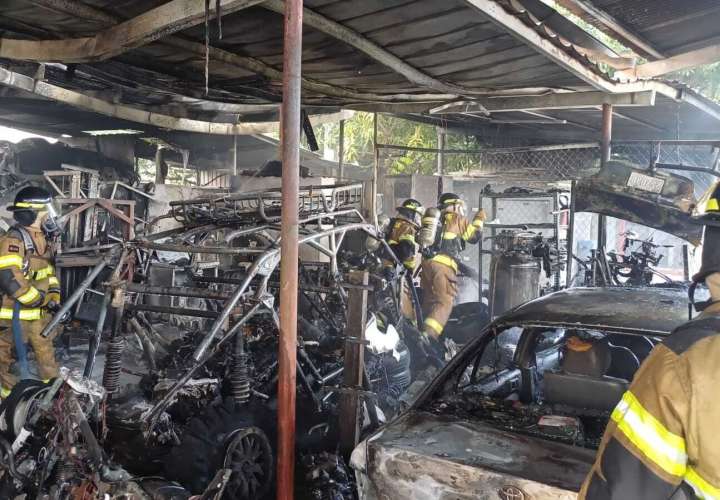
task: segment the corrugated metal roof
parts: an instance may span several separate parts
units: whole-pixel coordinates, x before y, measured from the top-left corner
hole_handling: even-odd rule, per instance
[[[476,91],[494,94],[518,91],[525,93],[592,90],[592,86],[564,65],[560,65],[522,41],[464,0],[305,0],[305,7],[350,29],[416,69],[441,82],[466,89],[471,98]],[[105,100],[167,114],[217,122],[276,120],[282,82],[236,66],[211,60],[209,94],[205,93],[203,54],[168,43],[167,37],[104,61],[73,66],[69,68],[46,66],[44,80],[60,87],[74,89]],[[303,42],[303,76],[309,80],[372,95],[361,99],[305,89],[302,97],[309,112],[333,111],[339,108],[386,101],[409,102],[421,94],[430,108],[450,97],[407,80],[391,65],[384,64],[339,39],[306,25]],[[0,18],[0,36],[22,38],[47,39],[94,34],[109,27],[108,15],[121,22],[162,4],[168,0],[86,0],[74,4],[102,9],[95,20],[73,14],[61,7],[47,8],[48,1],[4,0]],[[217,37],[213,20],[212,46],[233,54],[250,57],[279,71],[282,64],[282,15],[258,5],[222,17],[222,40]],[[497,4],[559,52],[581,63],[586,71],[603,83],[611,80],[585,55],[597,52],[613,54],[537,0],[497,0]],[[674,138],[678,123],[686,136],[700,137],[720,133],[720,124],[693,106],[660,96],[656,108],[624,108],[615,121],[615,134],[630,139],[656,137]],[[455,115],[451,121],[482,133],[510,133],[545,141],[596,139],[601,122],[598,109],[543,112],[543,114],[568,123],[533,125],[493,124],[479,118]],[[683,17],[678,14],[679,0],[595,1],[648,33],[659,26],[681,26],[694,15],[697,22],[701,4],[712,10],[708,0],[693,2]],[[11,90],[0,98],[0,108],[12,116],[28,121],[42,101],[28,100],[28,94]],[[58,121],[43,124],[54,131],[71,126],[70,121],[111,121],[94,114],[73,110],[61,105],[50,105],[47,114]],[[205,35],[202,23],[173,36],[180,41],[202,43]],[[1,60],[0,65],[33,76],[36,66]],[[505,121],[528,119],[525,114],[497,113]],[[679,35],[666,44],[688,44],[690,39]],[[650,8],[661,3],[669,5],[666,14]],[[122,129],[128,125],[115,120]],[[700,28],[698,36],[707,34]]]
[[[611,15],[631,31],[642,37],[666,55],[672,55],[720,42],[720,2],[713,0],[591,0],[593,5]],[[579,14],[583,19],[601,29],[602,25],[598,24],[588,14]]]

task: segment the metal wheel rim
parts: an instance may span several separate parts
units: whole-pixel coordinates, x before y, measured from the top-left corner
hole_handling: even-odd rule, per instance
[[[272,482],[273,474],[273,459],[272,450],[268,438],[262,430],[256,427],[249,427],[240,430],[233,434],[231,442],[227,445],[224,463],[224,467],[233,471],[224,492],[223,498],[229,500],[241,500],[262,498],[268,491]]]

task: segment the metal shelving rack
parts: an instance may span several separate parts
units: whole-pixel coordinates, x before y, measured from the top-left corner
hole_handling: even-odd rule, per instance
[[[483,259],[485,254],[491,254],[495,249],[495,238],[498,230],[513,229],[525,229],[529,230],[544,229],[552,229],[557,255],[561,255],[561,234],[563,229],[567,230],[565,239],[571,238],[570,234],[571,228],[567,225],[561,225],[561,212],[568,209],[562,209],[561,198],[566,196],[569,201],[571,192],[558,190],[549,192],[512,193],[479,193],[479,207],[484,207],[483,203],[486,198],[491,200],[491,213],[487,220],[494,221],[498,216],[498,200],[537,200],[548,199],[552,200],[553,207],[552,211],[553,221],[546,223],[508,224],[488,222],[484,225],[485,230],[490,229],[492,247],[490,251],[483,250],[481,246],[478,256],[479,274],[479,290],[480,300],[482,300],[483,278]],[[553,272],[553,284],[555,292],[561,288],[560,278],[560,270]],[[572,214],[569,214],[568,221],[572,221]]]

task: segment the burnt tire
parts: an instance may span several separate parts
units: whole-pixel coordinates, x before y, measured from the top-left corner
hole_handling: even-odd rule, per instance
[[[166,478],[176,481],[194,494],[201,494],[220,469],[225,467],[234,469],[223,496],[224,500],[262,499],[268,497],[273,487],[275,466],[270,437],[262,427],[275,419],[262,418],[266,412],[261,408],[255,408],[251,406],[236,406],[229,397],[222,405],[209,407],[190,421],[180,438],[182,443],[173,447],[164,460],[164,470]]]

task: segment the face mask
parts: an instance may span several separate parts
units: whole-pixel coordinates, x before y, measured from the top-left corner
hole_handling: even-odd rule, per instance
[[[12,213],[14,218],[20,225],[28,227],[32,225],[35,221],[37,217],[37,213],[32,210],[16,210]]]

